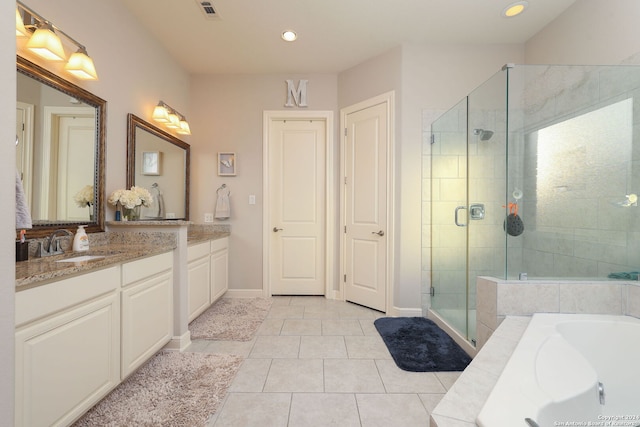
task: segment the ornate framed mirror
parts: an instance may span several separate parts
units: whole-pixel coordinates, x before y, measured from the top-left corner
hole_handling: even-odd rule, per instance
[[[27,231],[27,238],[43,237],[60,228],[73,230],[83,223],[87,232],[104,231],[106,115],[106,101],[82,88],[17,55],[17,111],[16,132],[18,141],[16,155],[16,165],[21,176],[26,199],[32,216],[33,228]]]
[[[154,200],[151,206],[147,208],[142,208],[140,220],[169,220],[176,219],[189,220],[190,145],[172,135],[134,115],[129,113],[128,117],[127,158],[127,188],[134,186],[144,187],[151,192]]]

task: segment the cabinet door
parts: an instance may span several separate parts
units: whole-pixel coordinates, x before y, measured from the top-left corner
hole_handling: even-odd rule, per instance
[[[212,303],[219,299],[228,289],[228,249],[224,248],[212,253],[211,258],[211,303]]]
[[[34,427],[38,426],[67,425],[97,402],[109,391],[119,383],[120,323],[118,295],[114,292],[90,302],[35,323],[31,323],[16,331],[15,337],[16,359],[15,369],[16,377],[16,425]]]
[[[188,267],[188,322],[190,322],[207,309],[210,303],[210,260],[207,251],[207,256],[189,262]]]
[[[171,338],[173,316],[172,301],[172,272],[168,271],[140,281],[123,289],[122,296],[122,380],[165,345]]]

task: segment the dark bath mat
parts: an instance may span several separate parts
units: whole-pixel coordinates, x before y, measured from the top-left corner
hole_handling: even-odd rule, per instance
[[[450,337],[431,320],[421,317],[388,317],[377,319],[374,324],[384,341],[398,367],[406,371],[419,372],[463,371],[471,361],[470,356]]]

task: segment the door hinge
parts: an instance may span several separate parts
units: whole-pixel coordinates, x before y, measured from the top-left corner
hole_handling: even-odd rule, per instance
[[[344,131],[344,136],[347,136],[348,132],[348,130],[345,126]]]
[[[433,296],[431,297],[435,296],[435,289],[434,287],[430,287],[430,296]]]
[[[344,226],[344,232],[346,235],[347,231],[347,226]]]
[[[346,284],[347,279],[347,275],[345,273],[343,279]]]
[[[431,134],[430,137],[430,143],[433,144],[435,143],[435,134]]]
[[[347,178],[345,175],[344,179],[344,183],[346,186],[347,182]]]

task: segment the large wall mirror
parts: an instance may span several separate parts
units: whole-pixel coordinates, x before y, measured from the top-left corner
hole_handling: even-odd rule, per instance
[[[78,224],[85,224],[88,232],[104,231],[104,166],[106,101],[72,83],[17,55],[17,74],[16,133],[17,137],[16,156],[16,166],[21,177],[26,199],[32,216],[33,229],[27,231],[27,237],[42,237],[59,228],[75,229]]]
[[[140,220],[156,220],[189,219],[189,182],[190,146],[181,140],[134,115],[129,113],[128,118],[127,183],[127,187],[135,186],[147,188],[153,196],[153,202],[150,207],[141,208]]]

